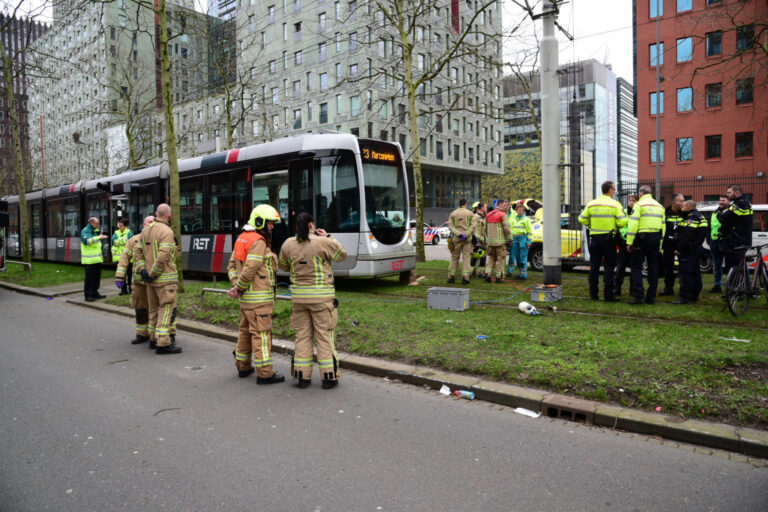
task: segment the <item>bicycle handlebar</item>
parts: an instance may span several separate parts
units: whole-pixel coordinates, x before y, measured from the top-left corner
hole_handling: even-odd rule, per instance
[[[766,247],[768,247],[768,243],[756,246],[752,246],[746,245],[734,247],[734,250],[746,250],[753,249],[757,250],[762,249]]]

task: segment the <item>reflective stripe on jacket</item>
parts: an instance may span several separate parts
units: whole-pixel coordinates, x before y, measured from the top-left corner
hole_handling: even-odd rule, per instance
[[[678,233],[677,250],[682,254],[689,253],[700,248],[705,240],[708,229],[708,223],[705,217],[696,209],[683,214],[684,216],[678,227]]]
[[[452,212],[449,217],[449,230],[454,238],[458,239],[459,235],[463,234],[468,237],[472,234],[471,229],[474,214],[466,208],[460,207]]]
[[[120,256],[117,266],[117,270],[115,276],[117,278],[123,278],[127,271],[128,266],[133,260],[136,245],[140,243],[141,238],[140,234],[131,237],[127,242],[123,251]],[[143,282],[141,275],[136,272],[137,267],[134,264],[133,271],[133,281],[142,284]]]
[[[510,228],[512,236],[519,235],[526,235],[529,242],[532,240],[532,232],[533,232],[531,219],[528,216],[518,217],[516,213],[510,218]]]
[[[486,215],[486,243],[489,245],[505,245],[513,240],[508,215],[501,210],[495,209]]]
[[[80,240],[81,242],[81,264],[86,265],[99,263],[103,263],[102,244],[100,237],[100,230],[88,224],[86,227],[81,230]]]
[[[238,301],[242,309],[255,309],[264,305],[271,305],[274,301],[276,258],[268,246],[266,241],[262,235],[253,231],[244,231],[238,238],[228,264],[228,275],[231,282],[242,294]]]
[[[731,202],[728,208],[722,212],[717,214],[721,224],[719,232],[720,237],[728,247],[736,247],[742,245],[752,245],[753,210],[751,205],[742,195],[740,197]]]
[[[617,232],[617,228],[621,228],[627,224],[627,218],[620,203],[607,195],[603,195],[589,202],[584,210],[579,216],[578,221],[589,229],[591,235],[596,235],[613,234]]]
[[[343,261],[346,257],[346,252],[344,248],[338,241],[331,237],[319,237],[311,233],[308,240],[300,241],[295,237],[289,238],[282,246],[278,262],[280,270],[290,271],[292,301],[298,303],[317,303],[324,302],[335,297],[334,281],[331,263]]]
[[[146,269],[154,279],[149,285],[160,286],[178,282],[178,276],[175,263],[176,244],[171,228],[161,220],[156,220],[144,229],[141,234],[141,242],[137,244],[134,253],[136,271],[140,273],[141,269]]]
[[[663,239],[665,228],[665,216],[664,209],[658,202],[654,200],[650,194],[645,194],[635,203],[632,214],[629,218],[627,236],[627,245],[633,245],[635,237],[641,233],[649,233],[660,232]]]
[[[112,257],[112,261],[117,262],[120,258],[129,238],[133,237],[133,233],[129,228],[125,228],[122,230],[118,230],[113,233],[112,240],[112,245],[111,249]]]

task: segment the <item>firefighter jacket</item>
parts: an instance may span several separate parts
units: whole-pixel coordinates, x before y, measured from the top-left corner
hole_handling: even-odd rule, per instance
[[[112,261],[117,262],[119,260],[128,240],[135,235],[133,233],[129,228],[125,228],[114,232],[112,238],[112,246],[111,250],[112,256]]]
[[[519,235],[524,235],[527,237],[528,243],[531,243],[533,231],[532,226],[531,218],[525,215],[519,217],[516,212],[509,220],[511,233],[513,237]]]
[[[645,233],[651,233],[660,232],[663,240],[665,228],[665,217],[664,208],[658,202],[654,200],[650,194],[644,194],[635,204],[628,223],[627,240],[627,245],[633,245],[636,236]]]
[[[472,227],[473,213],[466,208],[460,207],[452,212],[449,217],[449,227],[452,237],[456,240],[458,240],[460,235],[464,234],[466,238],[469,239],[472,233]]]
[[[275,272],[277,265],[276,257],[267,244],[265,237],[254,231],[244,231],[238,238],[228,264],[228,276],[233,286],[236,286],[241,295],[239,299],[240,307],[244,309],[256,309],[265,305],[272,305],[274,301],[275,279]]]
[[[321,303],[335,297],[334,280],[330,262],[339,262],[344,260],[347,254],[344,248],[338,241],[331,237],[319,237],[310,232],[309,240],[300,241],[295,237],[287,239],[282,246],[278,262],[280,269],[290,272],[292,301],[296,303]]]
[[[145,269],[153,279],[149,284],[153,286],[160,286],[177,283],[178,277],[175,261],[176,247],[173,232],[166,222],[158,219],[145,228],[140,235],[142,240],[136,246],[134,252],[134,258],[136,270],[140,274],[141,270]]]
[[[719,220],[718,215],[726,210],[718,208],[718,209],[714,211],[710,219],[710,230],[709,235],[707,240],[710,242],[719,240],[721,238],[719,234],[720,224]]]
[[[81,264],[86,265],[103,263],[102,245],[99,228],[95,228],[89,223],[86,227],[81,230],[80,238],[81,244]]]
[[[685,217],[683,211],[675,212],[671,207],[667,207],[665,211],[665,238],[666,244],[677,240],[678,236],[678,227]]]
[[[681,212],[684,216],[678,225],[677,251],[681,254],[690,254],[700,249],[707,236],[708,228],[708,223],[706,219],[696,208],[688,212]]]
[[[472,218],[471,231],[474,238],[472,243],[476,243],[485,244],[485,216],[479,213],[475,213]]]
[[[627,218],[620,203],[607,195],[601,195],[601,196],[589,202],[584,210],[578,217],[579,222],[588,228],[591,236],[615,234],[619,229],[627,224]]]
[[[724,245],[730,248],[745,245],[751,245],[752,241],[753,213],[752,205],[742,196],[731,202],[728,208],[717,215],[720,224],[719,235],[722,240]]]
[[[486,243],[489,245],[505,245],[513,240],[508,216],[503,210],[495,209],[486,215]]]
[[[124,279],[128,265],[133,261],[136,245],[140,243],[141,235],[139,234],[133,236],[128,240],[117,264],[117,270],[115,276],[116,279]],[[143,278],[137,273],[135,264],[133,270],[133,281],[140,284],[144,284]]]

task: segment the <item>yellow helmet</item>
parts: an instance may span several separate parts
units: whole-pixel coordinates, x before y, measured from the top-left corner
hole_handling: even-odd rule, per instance
[[[472,208],[475,209],[479,206],[480,202],[478,201],[477,201],[473,203]]]
[[[472,257],[474,259],[479,259],[483,258],[486,254],[485,250],[482,247],[478,246],[473,250]]]
[[[249,220],[249,224],[253,226],[256,229],[265,229],[267,220],[279,223],[281,219],[279,212],[271,206],[267,204],[262,204],[255,207],[252,211]]]

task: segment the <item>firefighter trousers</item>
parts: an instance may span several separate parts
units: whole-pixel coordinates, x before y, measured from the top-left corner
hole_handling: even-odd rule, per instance
[[[487,277],[503,278],[505,273],[508,253],[506,245],[489,245],[487,253],[488,262],[486,270]]]
[[[292,373],[294,377],[306,380],[311,380],[313,361],[313,339],[317,344],[317,359],[319,371],[323,380],[337,380],[340,374],[337,354],[335,344],[335,328],[337,324],[337,311],[333,304],[333,299],[319,303],[293,303],[290,324],[296,333],[295,346],[295,353],[292,363]]]
[[[131,306],[135,311],[136,333],[137,337],[145,338],[149,337],[149,307],[147,293],[147,287],[145,284],[136,282],[132,287]]]
[[[268,378],[274,374],[272,355],[272,340],[271,336],[273,303],[253,309],[241,309],[239,331],[235,351],[235,363],[238,370],[250,370],[252,366],[256,368],[257,377]]]
[[[160,285],[151,285],[147,286],[147,294],[149,310],[149,328],[150,340],[156,341],[157,347],[164,347],[171,344],[170,335],[175,324],[177,312],[177,283]]]
[[[470,274],[470,262],[473,246],[469,239],[463,242],[456,238],[455,237],[453,244],[454,248],[451,252],[451,260],[448,273],[449,277],[454,277],[456,274],[460,257],[461,259],[462,269],[461,274],[463,278],[469,278]]]

